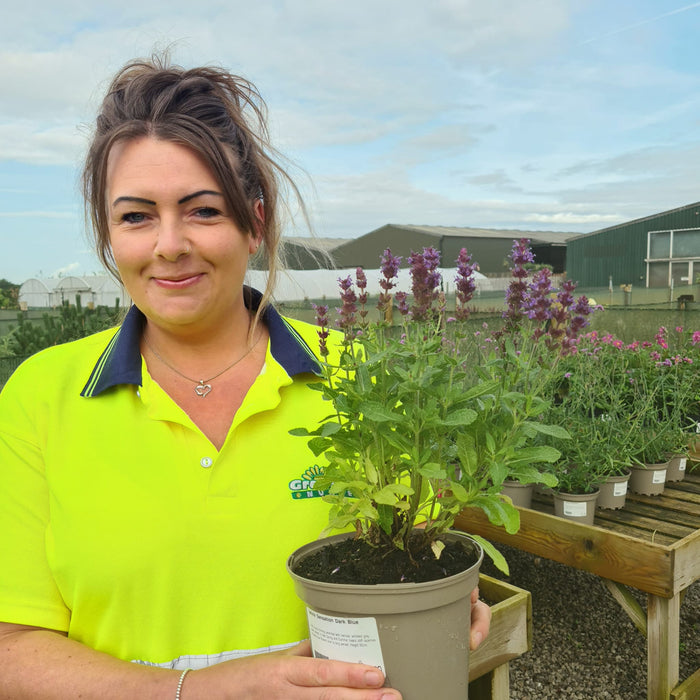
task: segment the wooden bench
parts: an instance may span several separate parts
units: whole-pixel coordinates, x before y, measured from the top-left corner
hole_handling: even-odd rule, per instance
[[[531,649],[532,641],[532,615],[531,594],[527,591],[482,574],[479,579],[480,595],[490,603],[492,612],[491,626],[488,636],[476,650],[470,653],[469,672],[469,700],[510,700],[509,662]]]
[[[651,497],[628,494],[626,506],[619,511],[597,510],[594,525],[586,525],[554,516],[551,496],[537,496],[532,509],[520,508],[521,526],[518,533],[509,536],[503,528],[491,525],[481,510],[465,509],[455,524],[456,528],[601,576],[635,623],[647,634],[647,700],[688,700],[699,697],[700,673],[695,673],[679,686],[679,624],[681,599],[685,589],[700,578],[700,469],[696,468],[683,481],[667,484],[663,494]],[[646,611],[640,607],[626,586],[631,586],[647,594]]]

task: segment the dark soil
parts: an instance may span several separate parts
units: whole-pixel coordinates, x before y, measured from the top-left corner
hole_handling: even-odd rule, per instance
[[[475,564],[478,557],[477,548],[469,541],[456,540],[447,541],[439,559],[435,557],[429,542],[422,531],[415,531],[411,537],[409,551],[399,550],[387,544],[374,546],[361,539],[350,538],[324,547],[295,564],[294,573],[312,580],[346,584],[377,584],[410,582],[417,583],[441,579],[461,572]]]

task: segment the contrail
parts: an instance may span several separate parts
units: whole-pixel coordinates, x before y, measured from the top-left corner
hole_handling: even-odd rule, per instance
[[[695,3],[688,5],[682,7],[648,19],[642,20],[626,26],[584,41],[579,44],[584,45],[627,31],[646,24],[652,23],[666,17],[684,12],[686,11],[700,6],[700,2],[695,2]]]

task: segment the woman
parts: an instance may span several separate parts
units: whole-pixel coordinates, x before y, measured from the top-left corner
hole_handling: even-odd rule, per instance
[[[134,303],[121,327],[39,353],[14,374],[0,396],[0,468],[5,487],[0,495],[0,697],[7,698],[311,698],[369,700],[400,697],[373,667],[309,658],[304,610],[283,567],[289,552],[318,535],[328,518],[321,498],[294,499],[289,485],[314,464],[304,441],[287,434],[303,420],[312,428],[326,412],[319,395],[306,387],[318,374],[315,328],[281,317],[270,304],[279,241],[278,182],[292,184],[269,154],[262,101],[252,85],[219,69],[201,68],[188,71],[156,61],[129,63],[115,78],[102,105],[84,172],[84,192],[100,258],[123,282]],[[263,294],[243,286],[247,260],[263,246],[270,265],[270,283]],[[487,633],[490,613],[484,604],[474,605],[473,642]]]

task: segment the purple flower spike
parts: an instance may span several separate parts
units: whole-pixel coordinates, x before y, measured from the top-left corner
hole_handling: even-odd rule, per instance
[[[588,317],[592,310],[587,297],[584,295],[580,295],[573,306],[571,319],[567,333],[568,337],[573,339],[577,338],[581,330],[589,324]]]
[[[476,268],[476,264],[472,262],[472,257],[465,248],[462,248],[457,259],[457,274],[455,279],[456,289],[456,316],[457,320],[467,320],[469,316],[468,302],[472,299],[476,286],[474,279],[474,273]]]
[[[548,321],[551,304],[550,294],[552,290],[551,279],[551,271],[547,268],[543,268],[534,273],[532,280],[528,288],[528,293],[524,301],[524,306],[530,319],[541,321]]]
[[[511,254],[511,273],[512,279],[506,292],[506,300],[507,308],[502,315],[506,321],[503,330],[508,333],[515,333],[520,327],[525,312],[523,307],[528,287],[525,281],[528,275],[525,265],[534,261],[534,256],[529,246],[530,240],[524,238],[513,242]]]
[[[379,296],[378,308],[383,314],[389,306],[391,297],[390,292],[396,284],[396,279],[400,264],[401,258],[392,255],[390,249],[387,248],[382,256],[380,269],[382,273],[382,277],[379,282],[382,291]]]
[[[436,308],[436,302],[440,302],[438,290],[441,282],[441,276],[438,270],[440,262],[440,257],[437,250],[429,247],[424,249],[422,253],[416,253],[412,252],[409,258],[414,303],[411,310],[413,318],[417,321],[421,321],[435,317],[441,309]]]
[[[409,314],[408,296],[406,292],[398,291],[395,294],[395,298],[397,305],[397,307],[401,315],[405,317]]]
[[[329,335],[328,324],[328,306],[312,304],[315,314],[316,324],[320,327],[318,331],[320,356],[324,358],[328,356],[329,352],[327,346],[327,339]]]
[[[340,329],[344,331],[346,339],[350,339],[354,338],[355,326],[357,308],[356,304],[357,298],[353,285],[352,276],[338,279],[340,290],[340,295],[342,302],[342,307],[338,309],[339,317],[337,324]]]
[[[356,273],[356,285],[359,291],[357,298],[360,307],[358,311],[360,318],[360,324],[364,329],[368,323],[366,319],[368,312],[367,306],[368,294],[366,290],[367,286],[367,279],[363,268],[357,266]]]
[[[529,319],[539,322],[541,326],[534,329],[533,334],[535,338],[539,338],[545,333],[544,325],[550,318],[550,314],[552,303],[550,296],[552,291],[551,278],[551,271],[547,268],[543,268],[534,273],[532,280],[528,287],[526,295],[523,301],[523,309],[526,313]]]

